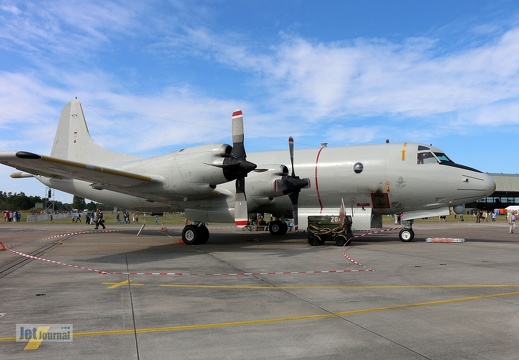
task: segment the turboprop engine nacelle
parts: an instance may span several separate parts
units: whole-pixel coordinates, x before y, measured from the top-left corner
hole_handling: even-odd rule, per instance
[[[224,183],[230,181],[224,174],[224,161],[231,156],[232,146],[225,144],[213,144],[185,149],[178,151],[175,155],[175,160],[177,167],[177,171],[187,184],[196,184],[198,188],[201,185],[209,186],[213,188],[218,184]]]
[[[254,197],[271,198],[283,196],[283,189],[279,188],[278,184],[282,177],[288,175],[288,170],[287,166],[279,164],[260,165],[261,169],[250,175],[247,184],[247,194]]]

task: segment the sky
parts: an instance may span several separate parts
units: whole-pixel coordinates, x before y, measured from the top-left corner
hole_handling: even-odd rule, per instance
[[[515,0],[442,0],[428,1],[406,0],[321,0],[204,0],[90,1],[50,0],[32,1],[0,0],[0,151],[29,151],[45,155],[50,153],[61,109],[76,96],[81,101],[91,135],[98,144],[110,150],[148,157],[206,143],[231,143],[231,114],[236,109],[243,109],[246,152],[287,149],[288,136],[294,136],[296,148],[317,148],[324,142],[331,146],[401,142],[418,142],[438,146],[455,162],[493,173],[519,173],[519,157],[516,150],[519,131],[519,2]],[[46,187],[34,179],[12,179],[8,176],[17,170],[0,165],[0,191],[45,197]],[[56,201],[71,202],[73,196],[55,191]]]

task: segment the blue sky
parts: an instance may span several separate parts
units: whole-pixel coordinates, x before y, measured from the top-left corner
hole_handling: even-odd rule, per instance
[[[232,143],[230,121],[233,110],[240,108],[244,111],[247,151],[286,149],[289,135],[295,138],[296,148],[318,147],[323,141],[332,146],[408,141],[432,144],[443,149],[453,161],[489,172],[519,173],[519,161],[515,151],[519,130],[519,4],[516,0],[396,1],[287,0],[179,1],[174,0],[140,1],[0,1],[0,151],[23,150],[49,155],[62,106],[77,96],[82,103],[91,134],[99,144],[114,151],[150,156],[204,143]],[[13,169],[0,165],[0,190],[45,196],[45,186],[33,179],[10,179]],[[72,196],[57,192],[57,200],[69,202]]]

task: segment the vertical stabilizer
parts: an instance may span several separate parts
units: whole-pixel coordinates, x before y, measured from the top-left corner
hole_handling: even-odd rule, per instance
[[[51,153],[52,157],[85,163],[103,165],[139,159],[140,158],[134,156],[112,152],[101,147],[91,138],[86,122],[80,101],[78,99],[74,99],[63,108],[56,133],[53,146]]]

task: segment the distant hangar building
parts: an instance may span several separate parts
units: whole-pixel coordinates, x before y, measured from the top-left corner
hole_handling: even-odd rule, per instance
[[[472,204],[468,204],[466,208],[474,208],[491,210],[492,209],[503,209],[511,205],[519,205],[519,174],[488,173],[494,180],[496,184],[496,191],[488,197],[483,198]]]

